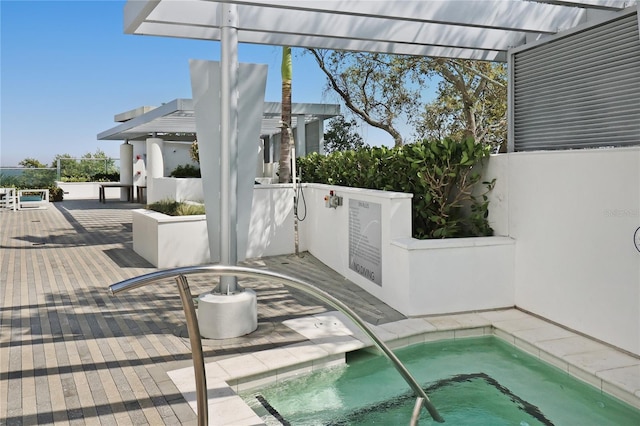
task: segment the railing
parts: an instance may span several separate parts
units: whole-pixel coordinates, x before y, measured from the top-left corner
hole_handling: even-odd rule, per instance
[[[103,175],[116,174],[120,172],[120,159],[108,157],[104,158],[81,158],[71,157],[69,158],[58,158],[56,164],[57,178],[58,182],[64,178],[78,178],[83,177],[90,180],[97,175]]]
[[[56,168],[39,168],[17,167],[0,167],[0,187],[34,188],[46,188],[55,185],[56,175]]]
[[[366,334],[390,361],[417,396],[417,400],[411,420],[412,425],[417,424],[418,411],[420,406],[424,406],[434,420],[440,422],[445,422],[422,388],[391,350],[366,324],[352,309],[328,293],[304,281],[286,275],[265,270],[236,266],[211,265],[174,268],[147,274],[119,282],[110,286],[110,292],[114,294],[142,287],[162,279],[175,277],[185,313],[191,346],[195,374],[197,405],[198,424],[203,426],[208,424],[208,408],[206,379],[200,333],[194,306],[186,275],[202,273],[210,273],[216,276],[228,276],[271,279],[309,294],[342,312]]]

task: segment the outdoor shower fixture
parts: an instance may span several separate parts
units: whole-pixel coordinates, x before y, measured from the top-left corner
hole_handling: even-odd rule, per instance
[[[296,164],[296,157],[295,142],[292,130],[289,124],[283,121],[280,121],[281,128],[287,131],[289,138],[291,161],[292,165],[291,169],[294,195],[293,199],[294,209],[294,251],[296,256],[299,256],[299,241],[298,218],[298,214],[297,210],[298,206],[298,188]]]
[[[436,422],[445,422],[422,388],[392,351],[367,325],[358,314],[345,304],[328,293],[302,280],[278,273],[260,269],[236,266],[212,265],[208,266],[195,266],[170,269],[150,273],[119,282],[110,286],[109,289],[112,295],[152,284],[164,279],[175,277],[186,318],[187,326],[192,353],[196,386],[196,395],[198,426],[208,425],[208,403],[206,377],[200,332],[193,302],[186,275],[201,273],[209,273],[221,277],[230,276],[237,277],[270,279],[308,294],[329,305],[346,315],[356,325],[372,340],[374,344],[391,362],[395,368],[416,395],[416,401],[411,418],[410,425],[416,425],[419,414],[423,405]]]

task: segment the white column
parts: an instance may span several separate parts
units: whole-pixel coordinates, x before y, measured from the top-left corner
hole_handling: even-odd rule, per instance
[[[147,161],[147,203],[152,203],[158,201],[160,201],[154,197],[153,183],[153,179],[163,177],[164,173],[163,146],[163,139],[154,137],[146,139]]]
[[[133,182],[136,187],[142,186],[146,186],[146,166],[145,162],[146,152],[146,141],[132,141],[133,151]]]
[[[221,242],[221,263],[225,265],[237,265],[237,156],[238,134],[238,94],[237,90],[238,58],[237,6],[223,3],[221,7],[221,112]],[[218,288],[221,293],[230,293],[237,290],[237,278],[232,276],[222,276],[220,280],[220,284]]]
[[[259,178],[263,178],[264,174],[264,141],[261,137],[257,142],[258,157],[256,165],[256,177]]]
[[[325,153],[325,149],[324,144],[325,144],[324,137],[324,120],[320,119],[318,121],[318,153],[322,155],[326,154]]]
[[[120,182],[124,184],[133,184],[133,145],[126,142],[120,146]],[[121,188],[120,201],[127,201],[128,189],[124,188]]]
[[[295,142],[296,146],[296,156],[301,157],[306,156],[307,152],[306,147],[306,128],[305,115],[301,114],[302,115],[296,115],[296,138]]]

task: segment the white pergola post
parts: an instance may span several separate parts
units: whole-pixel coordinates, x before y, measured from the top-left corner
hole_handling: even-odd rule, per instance
[[[238,123],[238,67],[237,6],[222,3],[219,10],[221,33],[220,89],[220,260],[223,265],[236,266],[238,259],[238,147],[239,142]],[[214,339],[233,338],[253,332],[257,327],[257,296],[253,290],[240,287],[235,276],[221,276],[219,284],[213,291],[199,296],[199,325],[202,336]]]
[[[133,145],[129,144],[127,140],[126,142],[120,145],[120,182],[124,184],[133,184]],[[126,201],[130,193],[127,188],[121,188],[120,201]]]
[[[237,155],[238,133],[238,91],[237,84],[238,62],[237,13],[236,6],[223,3],[220,5],[221,29],[221,190],[221,263],[232,266],[237,265]],[[225,295],[237,291],[237,277],[225,276],[220,279],[219,291]]]
[[[320,119],[319,121],[318,119],[318,153],[324,156],[325,152],[324,129],[324,120]]]

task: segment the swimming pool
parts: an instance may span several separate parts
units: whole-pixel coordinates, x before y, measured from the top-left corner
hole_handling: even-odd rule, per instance
[[[615,399],[553,367],[546,364],[495,337],[486,337],[427,343],[396,350],[397,355],[424,388],[448,424],[481,425],[635,425],[640,424],[640,411]],[[363,351],[350,353],[345,366],[335,367],[240,395],[267,424],[328,425],[408,424],[415,400],[406,384],[385,358]],[[435,424],[423,409],[419,424]]]

